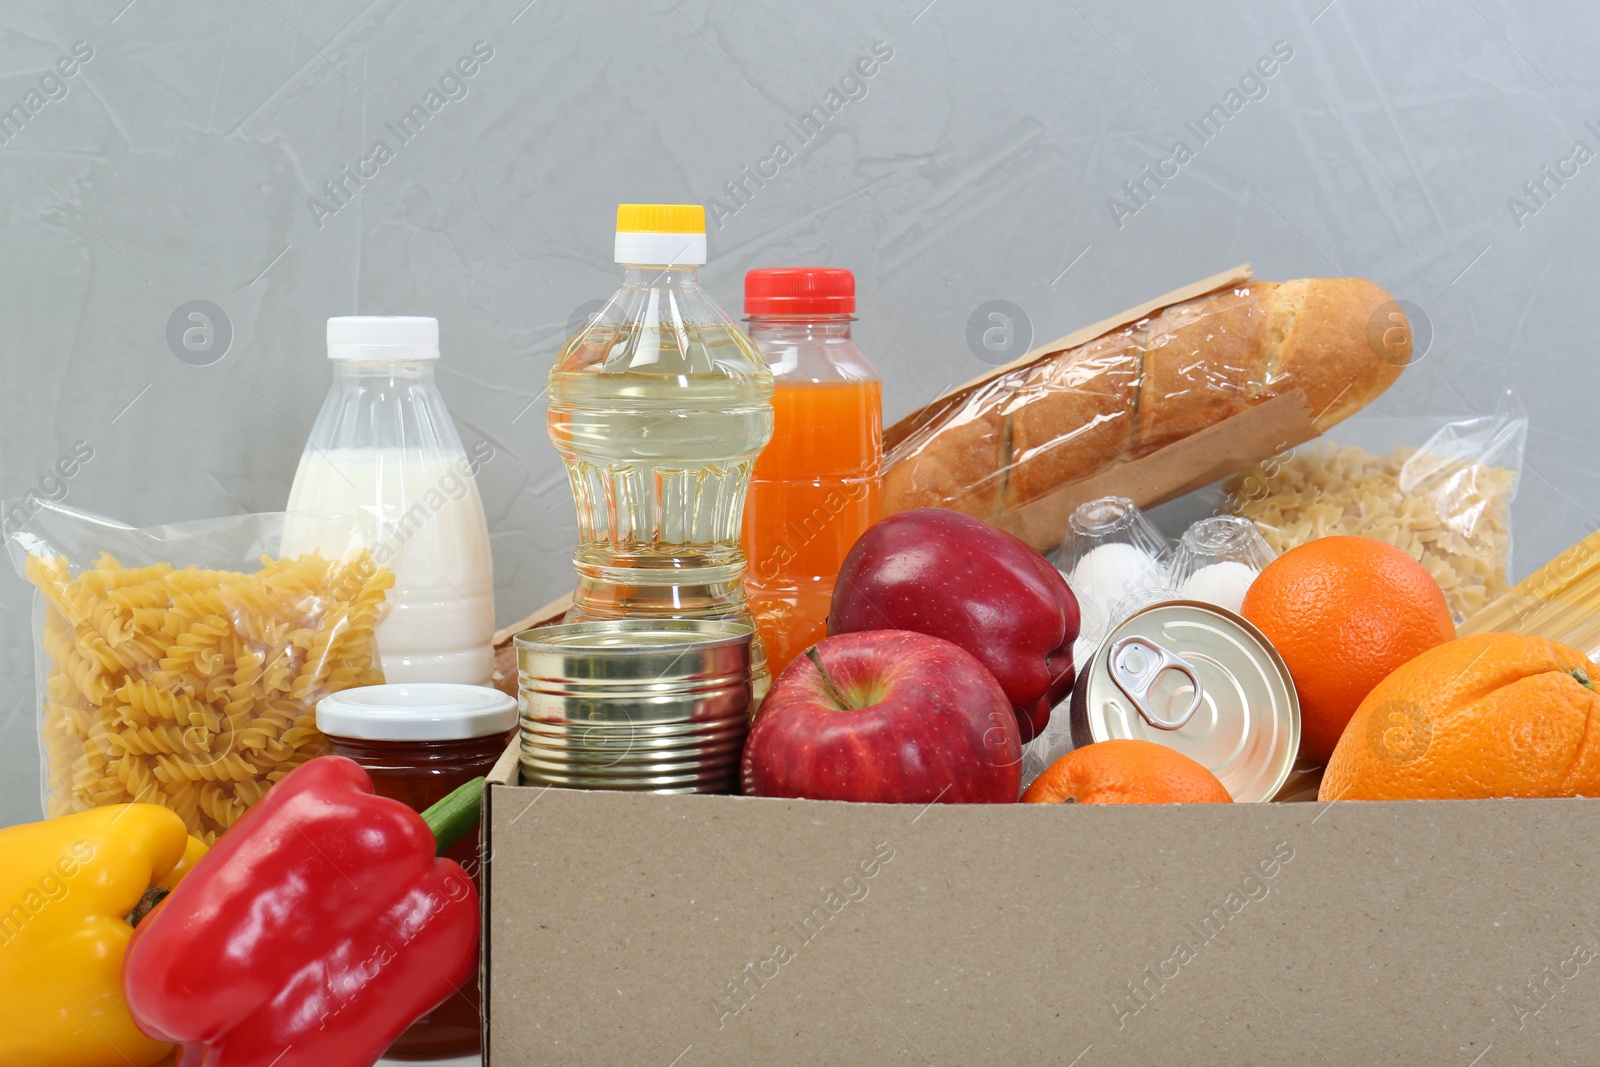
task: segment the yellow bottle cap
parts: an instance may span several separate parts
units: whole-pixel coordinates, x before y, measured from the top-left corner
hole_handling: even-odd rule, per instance
[[[619,233],[656,233],[705,234],[705,210],[701,204],[619,204],[617,211],[617,221],[616,228]]]

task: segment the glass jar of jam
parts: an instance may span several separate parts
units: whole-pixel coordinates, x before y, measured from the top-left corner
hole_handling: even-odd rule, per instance
[[[401,683],[352,688],[326,697],[317,705],[317,727],[328,737],[332,753],[355,760],[370,774],[377,794],[397,800],[420,812],[475,776],[486,775],[514,737],[518,713],[515,699],[489,687],[441,683]],[[424,1060],[471,1055],[480,1051],[479,988],[475,978],[438,1007],[414,1023],[385,1053],[387,1057],[405,1060]],[[462,864],[482,892],[479,837],[476,831],[460,840],[444,854]]]

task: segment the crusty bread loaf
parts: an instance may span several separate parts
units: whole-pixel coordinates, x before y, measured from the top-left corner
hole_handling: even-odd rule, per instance
[[[1027,402],[1013,404],[1010,463],[1006,485],[1012,499],[1033,500],[1059,485],[1078,479],[1083,471],[1100,469],[1106,456],[1131,457],[1133,430],[1137,415],[1141,359],[1137,329],[1130,327],[1110,333],[1073,350],[1076,359],[1050,359],[1029,368],[1018,394]]]
[[[919,507],[956,507],[947,502],[950,487],[959,485],[963,506],[955,508],[973,514],[997,514],[1004,504],[1005,481],[1011,449],[1008,433],[1008,400],[1017,392],[1021,380],[1007,374],[983,386],[945,416],[939,434],[939,447],[914,465],[887,468],[884,473],[884,498],[897,500],[895,511]]]
[[[1410,356],[1409,332],[1387,292],[1368,280],[1349,278],[1243,283],[1160,309],[1135,323],[993,379],[901,443],[888,458],[884,486],[886,512],[922,506],[948,507],[990,520],[1071,484],[1157,451],[1268,399],[1298,389],[1303,393],[1317,430],[1325,430],[1372,401],[1399,376]]]
[[[1149,319],[1141,338],[1143,361],[1139,408],[1133,452],[1137,457],[1148,454],[1248,408],[1258,399],[1267,380],[1269,283],[1234,288],[1166,308]]]

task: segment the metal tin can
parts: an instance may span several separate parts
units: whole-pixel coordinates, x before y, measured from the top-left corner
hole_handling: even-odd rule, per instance
[[[1236,802],[1270,801],[1283,786],[1294,764],[1300,742],[1300,712],[1296,690],[1284,661],[1259,630],[1239,615],[1216,606],[1192,601],[1166,601],[1139,610],[1113,627],[1080,674],[1071,699],[1070,718],[1074,746],[1116,738],[1144,739],[1171,747],[1212,770]]]
[[[521,770],[524,784],[579,788],[666,792],[736,792],[751,700],[751,626],[737,622],[712,620],[632,619],[590,621],[542,627],[518,635]]]

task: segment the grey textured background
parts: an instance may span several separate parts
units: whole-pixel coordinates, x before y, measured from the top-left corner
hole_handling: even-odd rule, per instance
[[[1506,201],[1581,141],[1600,149],[1600,82],[1592,70],[1600,10],[1589,4],[1512,5],[1501,0],[980,3],[969,0],[792,4],[654,0],[425,3],[288,0],[8,0],[0,17],[0,108],[23,101],[57,59],[85,40],[94,57],[0,149],[0,497],[25,494],[81,439],[95,456],[67,485],[68,502],[140,525],[280,507],[325,386],[324,318],[345,313],[425,313],[442,320],[442,384],[466,440],[489,439],[500,454],[479,476],[492,525],[501,623],[543,602],[567,581],[573,526],[568,488],[543,431],[543,377],[576,307],[613,289],[610,240],[617,201],[706,201],[713,211],[706,285],[735,312],[746,268],[808,262],[850,266],[860,278],[860,342],[884,372],[890,419],[984,369],[963,341],[968,314],[996,297],[1024,307],[1041,341],[1243,260],[1266,279],[1359,273],[1428,311],[1434,346],[1374,410],[1470,414],[1515,384],[1533,421],[1516,519],[1518,574],[1593,529],[1600,479],[1588,456],[1600,443],[1585,306],[1595,284],[1596,160],[1518,224]],[[38,817],[28,586],[5,576],[0,596],[0,824]],[[1294,56],[1146,206],[1117,226],[1107,200],[1169,150],[1279,40]],[[736,205],[723,187],[795,136],[784,125],[819,103],[881,41],[894,55],[773,179]],[[209,367],[180,362],[165,341],[168,315],[194,298],[222,305],[235,332],[227,355]],[[384,131],[481,40],[494,55],[407,145]],[[396,152],[350,203],[319,219],[307,201],[383,138]]]

